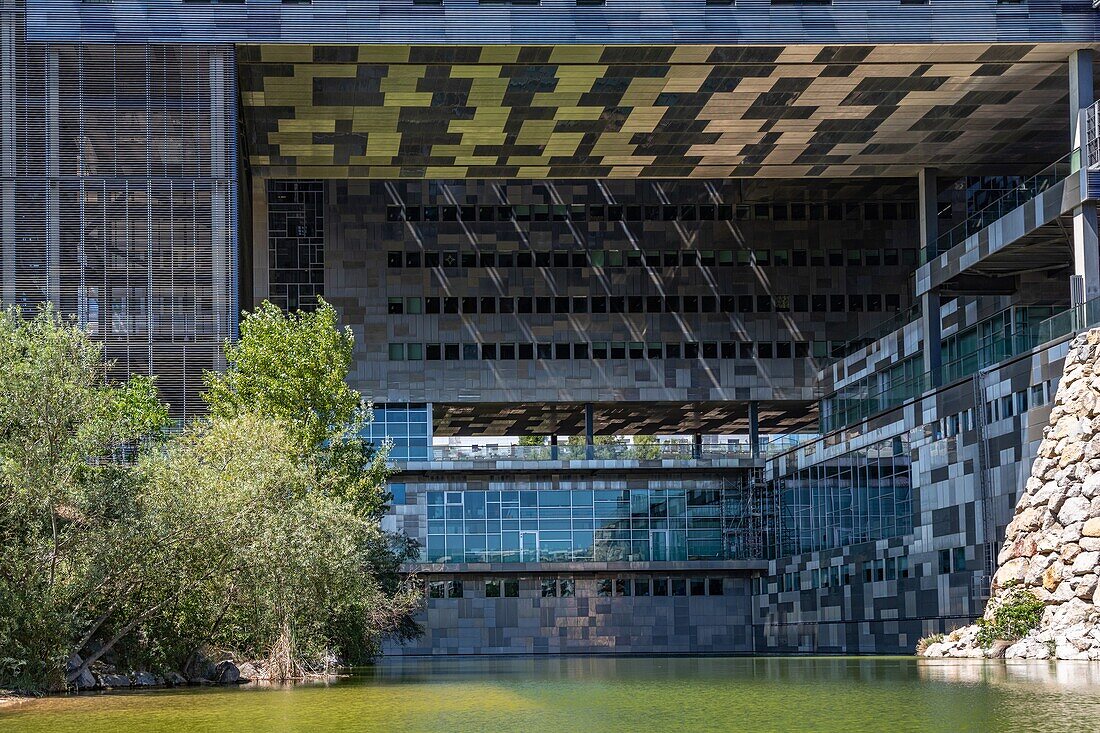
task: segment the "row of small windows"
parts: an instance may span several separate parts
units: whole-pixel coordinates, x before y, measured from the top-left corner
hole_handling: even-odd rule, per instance
[[[825,358],[829,352],[829,342],[696,342],[678,343],[638,342],[546,343],[441,343],[389,343],[389,361],[468,361],[477,360],[492,361],[646,359],[719,359],[732,360],[810,358]]]
[[[986,424],[1024,414],[1029,410],[1048,404],[1057,390],[1058,379],[1046,381],[998,398],[986,401],[984,406]],[[952,437],[975,429],[975,413],[973,407],[941,418],[935,423],[936,437]]]
[[[535,314],[704,313],[867,312],[895,312],[901,310],[901,299],[899,294],[820,294],[816,295],[660,296],[613,296],[425,297],[388,297],[387,309],[388,315],[455,314]]]
[[[725,592],[723,577],[616,577],[612,578],[596,578],[592,589],[586,589],[585,584],[581,584],[582,596],[590,594],[593,589],[596,597],[652,597],[723,596]],[[576,597],[578,584],[574,578],[553,576],[536,578],[533,594],[539,597]],[[426,587],[428,597],[434,599],[476,597],[460,579],[428,580]],[[489,578],[484,581],[483,598],[519,598],[521,589],[520,579],[515,577]]]
[[[837,588],[851,584],[853,575],[853,564],[846,564],[800,571],[792,571],[780,574],[771,579],[764,577],[753,577],[752,590],[753,595],[760,595],[766,592],[787,592],[807,590]],[[873,559],[862,563],[863,576],[864,582],[869,583],[889,581],[911,577],[908,556]]]
[[[901,221],[917,219],[917,205],[913,203],[883,202],[849,202],[845,203],[771,203],[731,205],[723,204],[677,205],[672,204],[656,205],[584,204],[560,205],[431,205],[417,206],[387,205],[387,222],[554,222],[651,221],[674,222],[723,221]]]
[[[452,251],[430,252],[392,250],[387,253],[387,266],[392,269],[407,268],[515,268],[548,267],[561,268],[739,266],[809,267],[911,266],[917,264],[917,250],[891,248],[845,249],[789,250],[777,249],[701,250],[574,250],[499,252]]]

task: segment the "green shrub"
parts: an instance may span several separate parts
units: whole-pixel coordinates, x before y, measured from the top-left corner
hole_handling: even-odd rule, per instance
[[[976,639],[982,648],[989,648],[995,640],[1017,641],[1039,625],[1045,604],[1028,591],[1021,589],[1012,591],[994,611],[992,620],[978,619],[979,631]]]
[[[935,633],[922,638],[917,642],[916,649],[916,653],[919,655],[923,655],[924,653],[931,645],[943,642],[945,638],[944,633]]]

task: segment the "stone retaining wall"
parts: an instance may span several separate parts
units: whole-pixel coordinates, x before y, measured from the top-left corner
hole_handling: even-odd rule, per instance
[[[984,618],[991,623],[998,609],[1024,589],[1045,604],[1039,626],[1021,639],[1000,640],[985,649],[978,643],[979,625],[956,630],[941,641],[928,645],[922,654],[929,657],[992,657],[1039,659],[1100,659],[1100,591],[1098,587],[1098,563],[1100,559],[1100,329],[1075,337],[1065,361],[1064,372],[1039,452],[1005,537]]]

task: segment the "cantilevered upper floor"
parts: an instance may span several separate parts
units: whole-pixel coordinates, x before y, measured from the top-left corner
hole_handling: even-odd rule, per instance
[[[29,0],[28,28],[31,39],[45,41],[196,43],[224,42],[501,44],[506,43],[567,44],[895,44],[1092,42],[1100,31],[1099,21],[1089,0],[1040,1],[1036,0],[846,0],[587,0],[405,0],[396,2],[316,0],[312,2],[165,0],[86,2],[79,0]],[[994,65],[1012,57],[1015,47],[1002,44],[989,59]],[[738,57],[768,59],[767,49],[740,49]],[[841,50],[833,60],[851,64],[854,56]],[[649,63],[644,52],[635,61]]]

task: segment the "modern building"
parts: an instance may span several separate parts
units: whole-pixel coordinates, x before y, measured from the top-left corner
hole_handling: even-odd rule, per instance
[[[1100,149],[1093,81],[1100,12],[1083,0],[3,0],[0,4],[0,271],[3,303],[29,309],[53,300],[104,341],[119,370],[155,373],[177,417],[199,415],[202,370],[219,367],[221,340],[235,337],[238,311],[266,299],[293,310],[329,300],[357,335],[353,384],[376,403],[371,439],[391,441],[397,474],[388,524],[421,542],[426,636],[392,654],[909,651],[921,635],[958,625],[980,613],[1002,532],[1031,465],[1071,333],[1100,319],[1097,231]]]

